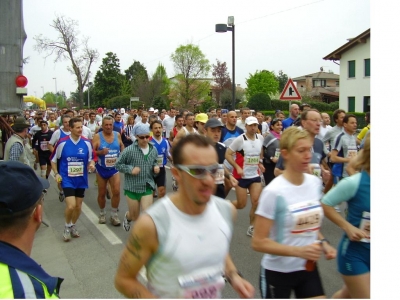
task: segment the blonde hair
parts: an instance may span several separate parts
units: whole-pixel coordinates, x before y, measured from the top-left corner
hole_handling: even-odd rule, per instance
[[[365,139],[364,146],[361,153],[360,154],[357,158],[357,160],[354,165],[354,168],[357,170],[364,170],[368,172],[370,172],[370,134],[371,136],[370,132],[367,137]]]
[[[310,135],[307,131],[294,126],[292,126],[286,129],[285,129],[281,136],[280,143],[280,150],[285,149],[290,152],[298,140],[303,139],[310,139]]]

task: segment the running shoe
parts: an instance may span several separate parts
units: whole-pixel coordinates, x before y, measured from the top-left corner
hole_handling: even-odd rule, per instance
[[[121,223],[119,218],[117,214],[114,214],[116,215],[110,217],[110,221],[113,226],[120,226]]]
[[[105,224],[106,222],[106,214],[104,213],[100,213],[99,218],[99,224]]]
[[[124,216],[123,225],[123,229],[124,227],[125,231],[129,231],[131,227],[131,221],[128,220],[127,217],[128,212],[126,212]]]
[[[254,227],[253,226],[249,226],[247,231],[247,235],[251,237],[253,236]]]
[[[78,231],[75,226],[76,225],[72,225],[70,228],[70,230],[72,237],[76,238],[80,237],[80,235]]]
[[[62,202],[65,200],[65,196],[64,193],[59,193],[59,201]]]
[[[66,226],[64,230],[63,237],[64,241],[67,242],[71,239],[71,233],[69,228],[67,227]]]

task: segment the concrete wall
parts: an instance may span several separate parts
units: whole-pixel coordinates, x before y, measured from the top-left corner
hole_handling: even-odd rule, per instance
[[[366,43],[360,43],[342,54],[340,61],[340,84],[339,107],[347,111],[348,111],[348,97],[355,97],[355,112],[363,112],[364,96],[370,96],[370,77],[364,77],[364,59],[370,58],[370,38],[368,38]],[[355,78],[348,78],[348,61],[350,61],[355,59]]]

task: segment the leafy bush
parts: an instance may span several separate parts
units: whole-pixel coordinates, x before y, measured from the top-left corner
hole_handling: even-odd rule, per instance
[[[251,96],[251,97],[247,104],[248,107],[257,111],[260,110],[264,110],[271,109],[271,101],[270,96],[264,93],[258,93]]]

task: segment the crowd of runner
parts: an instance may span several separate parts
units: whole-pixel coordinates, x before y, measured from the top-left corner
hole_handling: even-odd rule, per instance
[[[370,298],[370,113],[366,114],[367,126],[357,135],[357,117],[338,108],[333,114],[334,128],[329,115],[305,105],[292,104],[287,117],[279,110],[272,116],[265,116],[262,112],[243,107],[239,112],[222,109],[211,109],[207,112],[194,113],[187,110],[123,109],[70,110],[65,108],[57,112],[49,110],[27,110],[22,117],[2,116],[0,126],[3,135],[9,139],[4,145],[3,161],[17,161],[33,167],[44,180],[53,175],[59,191],[58,200],[65,203],[64,230],[60,235],[65,242],[81,236],[77,225],[86,190],[89,186],[88,174],[95,172],[98,195],[98,223],[120,226],[129,233],[129,238],[121,257],[115,280],[116,289],[129,298],[220,298],[225,282],[229,282],[241,297],[254,298],[254,286],[244,279],[229,255],[229,247],[237,211],[246,207],[248,195],[251,203],[247,233],[254,250],[263,253],[259,286],[262,298],[290,298],[292,292],[298,298],[325,297],[317,262],[323,255],[327,259],[336,259],[339,272],[343,279],[343,288],[332,296],[336,298]],[[321,229],[324,215],[345,232],[339,245],[331,245]],[[148,283],[145,287],[137,278],[142,266],[146,267]],[[119,214],[121,193],[125,194],[128,210]],[[233,202],[225,198],[233,188],[236,196]],[[338,205],[347,201],[345,212],[340,211]],[[174,192],[166,195],[167,184],[171,185]],[[167,182],[167,169],[172,174],[172,182]],[[0,244],[6,242],[0,227]],[[124,174],[123,191],[120,191],[122,173]],[[106,198],[110,200],[110,212],[106,208]]]

